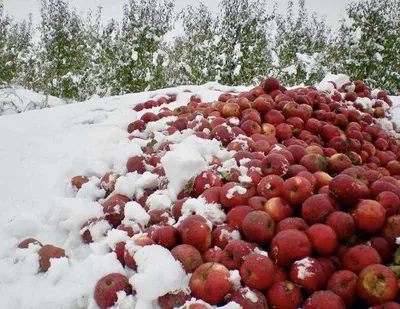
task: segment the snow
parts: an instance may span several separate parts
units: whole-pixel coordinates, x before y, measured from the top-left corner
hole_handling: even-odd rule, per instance
[[[294,265],[296,265],[298,270],[298,272],[297,277],[302,280],[303,280],[307,277],[311,276],[311,274],[306,270],[311,267],[312,267],[313,263],[313,261],[309,258],[308,257],[301,260],[295,262]]]
[[[342,86],[343,85],[347,83],[350,82],[350,78],[346,75],[342,74],[337,74],[337,75],[329,73],[325,77],[320,83],[319,85],[321,86],[325,84],[330,81],[335,82],[339,90]]]
[[[142,153],[137,141],[129,141],[126,125],[142,116],[131,109],[135,104],[146,101],[153,96],[178,93],[178,100],[170,105],[170,109],[186,104],[191,94],[182,92],[188,88],[209,102],[215,100],[222,92],[207,89],[211,86],[185,86],[176,88],[93,100],[19,114],[0,117],[0,139],[2,143],[0,150],[0,167],[2,174],[0,181],[0,205],[3,214],[0,219],[0,237],[2,244],[0,251],[0,295],[3,300],[2,307],[23,309],[80,308],[97,308],[93,303],[93,289],[98,279],[111,272],[125,272],[113,253],[108,252],[117,242],[128,239],[125,231],[108,231],[108,227],[98,225],[97,243],[83,244],[80,234],[81,227],[88,219],[103,216],[102,206],[94,200],[104,197],[104,190],[98,188],[100,178],[107,172],[126,174],[126,161],[130,156]],[[44,244],[50,244],[63,248],[69,258],[54,262],[49,273],[38,273],[38,255],[29,249],[15,249],[17,244],[26,237],[34,237]],[[120,177],[116,184],[116,193],[132,195],[147,187],[157,187],[158,179],[150,172],[139,177],[131,173]],[[216,141],[207,141],[194,148],[205,154],[212,145],[212,153],[224,157],[230,154],[220,150]],[[143,213],[132,214],[131,210],[136,204],[128,204],[125,211],[128,218],[123,221],[135,225],[135,220],[143,224],[147,221]],[[77,192],[69,185],[70,179],[77,175],[85,175],[91,180]],[[187,145],[198,143],[195,139]],[[26,250],[26,258],[20,253]],[[196,157],[203,159],[201,153]]]
[[[189,276],[186,274],[181,265],[172,255],[168,250],[158,245],[154,245],[152,246],[146,246],[142,248],[135,253],[134,258],[138,266],[138,272],[130,278],[130,282],[133,288],[137,293],[137,301],[136,308],[150,309],[153,308],[152,303],[155,300],[159,297],[169,292],[179,291],[180,290],[189,292],[188,288]]]
[[[52,107],[59,106],[66,104],[64,100],[51,96],[44,95],[33,92],[33,91],[21,88],[4,88],[0,90],[0,116],[5,115],[9,115],[23,112],[32,110]]]
[[[238,289],[241,285],[241,278],[240,274],[238,270],[230,270],[229,273],[230,273],[229,280],[232,283],[233,289],[234,290]]]
[[[241,186],[235,186],[228,190],[226,197],[229,199],[232,199],[235,193],[239,193],[237,194],[242,195],[246,194],[247,190],[247,189]]]
[[[135,259],[139,267],[137,273],[124,269],[112,251],[116,244],[129,238],[124,230],[110,230],[110,225],[104,221],[89,226],[94,242],[86,245],[81,238],[82,226],[87,220],[103,216],[102,202],[106,193],[100,186],[100,179],[108,172],[122,174],[116,181],[114,194],[119,193],[131,198],[143,195],[144,189],[157,189],[160,179],[149,171],[141,175],[134,173],[126,173],[126,162],[129,157],[142,154],[141,145],[146,145],[148,134],[164,127],[169,120],[164,119],[149,125],[141,139],[129,140],[126,128],[129,123],[139,118],[146,111],[134,112],[132,107],[153,97],[176,92],[178,100],[169,105],[170,109],[187,104],[191,94],[198,94],[205,102],[213,102],[223,92],[238,92],[249,87],[228,87],[213,82],[202,86],[186,86],[136,94],[98,99],[0,117],[0,169],[2,173],[0,180],[0,206],[2,213],[0,220],[0,296],[2,300],[2,308],[35,309],[76,309],[81,308],[98,309],[93,297],[95,284],[104,275],[115,272],[127,275],[137,292],[136,296],[119,294],[116,309],[137,308],[158,309],[153,300],[170,291],[187,290],[189,277],[166,249],[156,245],[139,248],[134,246]],[[192,178],[208,168],[207,161],[214,155],[223,161],[222,171],[238,167],[230,152],[221,148],[218,141],[199,139],[189,130],[169,137],[178,143],[161,160],[169,182],[168,190],[157,190],[148,199],[148,207],[152,209],[169,209],[177,195]],[[31,245],[26,249],[16,249],[17,243],[28,237],[34,237],[44,244],[50,244],[65,249],[67,257],[59,259],[52,259],[50,269],[45,273],[38,272],[38,245]],[[184,216],[199,214],[208,219],[210,225],[217,225],[225,220],[225,215],[220,204],[208,204],[201,198],[187,200],[182,209]],[[125,218],[123,222],[138,232],[148,224],[149,216],[137,202],[128,202],[125,206]],[[70,186],[70,179],[77,175],[84,175],[90,179],[78,192]],[[400,98],[391,97],[395,106],[390,110],[394,120],[400,124]],[[240,273],[236,270],[230,272],[230,279],[236,289],[240,285]],[[247,189],[236,185],[229,194],[244,194]],[[328,78],[340,84],[345,82],[346,78],[338,75]],[[230,303],[221,308],[241,308],[236,303]],[[194,93],[184,93],[188,89]]]
[[[218,204],[207,204],[203,198],[200,197],[196,199],[190,198],[183,204],[182,209],[182,215],[180,221],[189,216],[193,214],[202,216],[207,219],[209,223],[211,229],[213,225],[221,224],[226,220],[226,215],[222,208],[222,206]]]
[[[125,204],[124,212],[125,216],[125,219],[134,221],[142,226],[146,226],[150,218],[150,217],[140,204],[136,202],[132,201]]]
[[[183,189],[189,180],[197,175],[202,171],[207,169],[207,163],[203,158],[195,149],[191,147],[187,147],[184,145],[178,144],[173,150],[167,153],[162,157],[161,162],[164,168],[167,177],[169,181],[169,189],[171,189],[173,194],[177,195]]]
[[[246,286],[245,291],[246,289],[246,294],[244,296],[252,302],[255,303],[257,303],[258,299],[257,295],[248,288]]]

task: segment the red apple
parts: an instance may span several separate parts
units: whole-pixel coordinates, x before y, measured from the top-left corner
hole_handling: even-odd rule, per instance
[[[111,196],[102,204],[103,206],[103,211],[105,215],[106,220],[114,227],[116,227],[121,224],[121,222],[124,218],[124,212],[125,204],[131,200],[127,197],[123,195],[119,194],[116,194]]]
[[[296,284],[300,286],[309,294],[310,294],[323,288],[326,282],[325,274],[321,265],[313,258],[307,257],[300,260],[295,261],[291,267],[290,274],[290,280]]]
[[[386,211],[380,203],[373,200],[363,200],[357,204],[353,217],[354,217],[355,224],[358,231],[364,234],[374,234],[379,232],[385,222],[386,218]]]
[[[324,222],[329,215],[335,210],[332,203],[331,198],[328,194],[316,194],[307,198],[304,202],[301,209],[301,217],[309,224],[320,223]]]
[[[305,309],[310,309],[329,308],[342,309],[346,309],[346,307],[342,299],[336,294],[330,291],[318,291],[314,293],[305,301],[305,302],[302,308]]]
[[[383,191],[385,192],[381,192],[376,198],[376,201],[380,203],[385,209],[386,210],[386,214],[388,217],[397,214],[400,210],[400,200],[398,196],[394,193],[389,191]]]
[[[267,295],[268,304],[272,306],[272,308],[291,309],[296,309],[301,307],[304,301],[301,293],[299,288],[293,283],[289,281],[278,282],[273,284],[267,292],[266,297]]]
[[[355,204],[361,199],[365,199],[369,197],[369,190],[367,186],[363,183],[347,175],[341,174],[334,177],[329,185],[330,192],[338,201],[341,205],[346,206],[350,206]]]
[[[291,229],[295,229],[301,231],[305,231],[309,227],[305,221],[301,218],[295,217],[290,217],[284,219],[278,223],[276,229],[276,233],[278,233],[285,230]]]
[[[293,216],[294,212],[293,208],[291,207],[289,203],[282,198],[278,197],[276,197],[269,199],[265,204],[263,210],[271,216],[275,223],[277,223],[281,221],[286,218]]]
[[[71,185],[78,190],[82,188],[81,187],[86,183],[90,181],[89,180],[87,177],[83,176],[76,176],[71,179]]]
[[[234,182],[229,182],[222,186],[220,193],[220,201],[223,206],[227,208],[232,208],[236,206],[242,205],[246,205],[249,198],[250,198],[248,190],[245,187],[238,183]]]
[[[382,228],[381,232],[381,236],[391,245],[394,246],[396,243],[396,238],[400,236],[400,215],[395,215],[387,218],[385,223]]]
[[[357,245],[347,249],[344,253],[341,258],[343,269],[349,270],[357,274],[366,267],[373,264],[381,264],[381,258],[378,252],[373,248],[369,246],[363,245]]]
[[[229,279],[229,271],[226,267],[221,264],[215,263],[206,263],[198,267],[191,277],[189,282],[189,286],[191,290],[193,296],[206,302],[213,305],[217,305],[222,303],[227,295],[231,290],[232,284]]]
[[[258,194],[268,199],[270,199],[276,197],[280,197],[282,196],[282,192],[284,181],[281,176],[273,175],[268,175],[260,180],[259,184],[257,186],[257,190]]]
[[[64,249],[48,244],[41,247],[39,251],[38,250],[39,259],[39,263],[40,271],[45,272],[50,268],[51,264],[51,259],[56,259],[64,257],[66,257]]]
[[[33,238],[28,238],[26,239],[25,239],[18,244],[17,248],[21,249],[25,249],[29,248],[30,243],[31,244],[33,245],[37,245],[41,247],[44,246],[39,241]]]
[[[228,302],[234,302],[238,304],[243,308],[250,309],[268,309],[268,306],[267,301],[265,297],[262,293],[257,290],[248,288],[249,287],[240,287],[234,291],[230,296],[227,301]]]
[[[241,240],[232,240],[228,244],[223,251],[223,254],[221,258],[221,263],[229,269],[239,269],[246,257],[253,251],[254,247],[249,243],[245,241]]]
[[[124,291],[128,295],[132,294],[132,288],[129,283],[129,281],[127,277],[121,274],[117,273],[111,273],[101,278],[96,284],[94,294],[94,298],[98,306],[102,309],[106,309],[114,305],[118,298],[117,293],[120,291]]]
[[[289,266],[295,261],[307,257],[311,255],[312,248],[311,243],[305,233],[297,230],[292,229],[288,229],[280,232],[273,238],[270,247],[271,249],[270,254],[272,259],[280,266]]]
[[[305,232],[309,239],[312,245],[313,251],[322,256],[328,256],[333,255],[338,245],[337,235],[331,227],[327,225],[317,223],[309,227]]]
[[[177,261],[178,260],[183,266],[184,270],[188,273],[193,273],[203,262],[202,257],[199,251],[194,247],[190,245],[184,244],[177,246],[171,250],[171,253]]]
[[[190,245],[194,247],[201,252],[203,252],[208,249],[211,245],[212,238],[211,231],[204,218],[195,214],[184,219],[181,223],[178,228],[182,238],[182,243]]]
[[[181,239],[181,236],[178,230],[173,226],[153,226],[149,228],[148,227],[147,233],[150,238],[157,244],[162,246],[170,250],[179,244]]]
[[[337,211],[330,213],[325,222],[325,224],[331,227],[335,232],[339,241],[346,241],[352,236],[355,234],[355,223],[353,217],[349,214],[345,212]]]
[[[313,189],[309,181],[303,177],[295,176],[287,179],[283,185],[283,197],[292,205],[300,205],[308,198],[313,194]]]
[[[222,249],[224,249],[230,241],[235,240],[239,240],[241,239],[241,235],[238,229],[231,225],[226,224],[222,224],[222,225],[217,226],[212,233],[212,245],[216,246]],[[241,217],[241,222],[243,221],[244,217]],[[236,207],[231,210],[238,208]],[[243,206],[246,207],[248,206]]]
[[[159,305],[161,309],[172,309],[183,306],[184,305],[186,301],[190,300],[190,295],[189,295],[182,291],[178,291],[180,292],[175,292],[173,293],[171,292],[159,297],[158,300],[158,305]]]
[[[248,241],[258,243],[256,244],[264,245],[270,242],[274,236],[275,230],[275,224],[271,216],[267,213],[263,211],[253,211],[248,213],[244,219],[242,225],[243,232],[245,236]]]
[[[309,172],[314,173],[320,171],[326,171],[327,167],[327,163],[325,157],[321,155],[317,154],[307,154],[301,159],[299,164],[304,166],[305,167],[306,167]]]
[[[329,290],[341,297],[347,307],[351,307],[357,298],[356,290],[356,286],[358,278],[358,276],[352,272],[347,270],[341,270],[334,273],[329,279],[327,285],[327,290]]]
[[[398,290],[398,285],[396,276],[391,269],[383,265],[375,264],[366,267],[361,271],[359,275],[359,279],[357,283],[357,293],[359,297],[371,305],[394,300],[397,294]]]

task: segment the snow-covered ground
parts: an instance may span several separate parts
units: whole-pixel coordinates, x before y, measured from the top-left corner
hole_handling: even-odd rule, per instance
[[[97,308],[93,300],[93,290],[98,279],[111,272],[125,272],[113,253],[108,253],[105,248],[127,238],[124,233],[111,233],[99,244],[87,245],[80,240],[79,229],[88,218],[102,215],[102,207],[95,199],[103,196],[104,192],[95,186],[101,176],[110,171],[125,173],[127,158],[141,151],[137,140],[129,141],[126,128],[129,123],[139,118],[145,111],[137,113],[132,110],[133,106],[154,96],[174,92],[178,94],[177,101],[167,106],[171,108],[187,104],[192,93],[183,92],[188,89],[201,96],[203,101],[209,102],[218,98],[222,91],[242,91],[244,87],[233,89],[213,83],[202,86],[191,86],[94,100],[14,115],[0,117],[0,212],[0,290],[1,308],[30,309]],[[142,272],[132,276],[131,280],[136,286],[138,293],[135,299],[121,297],[119,309],[129,308],[136,300],[141,301],[137,309],[158,308],[148,300],[157,299],[157,293],[167,293],[166,288],[176,288],[185,283],[186,275],[176,267],[168,252],[160,247],[147,251],[147,257],[152,257],[151,266],[146,264],[146,256],[143,257]],[[47,273],[38,273],[38,247],[32,246],[28,249],[15,249],[21,239],[33,236],[44,244],[52,244],[65,249],[68,257],[51,261],[52,265]],[[91,176],[91,181],[76,196],[69,186],[70,179],[77,174]],[[187,147],[202,155],[213,148],[211,144],[194,145],[188,142]],[[151,270],[152,267],[165,272],[164,281],[157,272]],[[396,118],[400,120],[400,109],[395,106],[393,110]],[[396,104],[400,105],[400,98],[393,98]],[[171,169],[171,175],[180,174]]]
[[[96,202],[92,202],[95,197],[105,193],[89,185],[79,198],[74,198],[68,185],[71,178],[76,175],[91,175],[94,183],[107,171],[126,172],[125,164],[128,157],[140,152],[140,148],[135,141],[128,141],[127,125],[145,112],[137,113],[131,109],[137,103],[146,101],[155,95],[174,92],[178,93],[177,101],[168,106],[172,108],[186,104],[192,94],[183,91],[188,89],[201,96],[204,101],[212,101],[217,99],[221,92],[236,90],[212,83],[200,87],[194,86],[106,98],[19,114],[0,117],[0,171],[0,211],[0,297],[2,301],[1,308],[35,309],[74,308],[96,308],[91,299],[96,281],[105,274],[112,272],[122,272],[123,268],[116,259],[114,253],[93,253],[96,249],[82,243],[78,233],[81,225],[88,219],[102,214],[102,207]],[[37,247],[27,250],[15,249],[18,242],[27,237],[34,237],[44,244],[51,244],[64,248],[69,258],[54,261],[50,270],[46,273],[38,273],[38,264]],[[110,235],[110,242],[121,236]]]
[[[5,115],[10,115],[38,109],[49,108],[66,104],[66,101],[53,96],[40,94],[30,90],[24,89],[20,87],[15,87],[11,88],[0,88],[0,116]]]

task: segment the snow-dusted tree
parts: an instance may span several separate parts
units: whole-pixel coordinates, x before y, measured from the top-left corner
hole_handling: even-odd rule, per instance
[[[86,98],[87,94],[82,93],[81,87],[82,81],[90,61],[90,56],[87,39],[86,30],[82,19],[75,10],[70,10],[67,0],[41,0],[40,7],[41,16],[39,49],[38,56],[39,74],[40,87],[45,92],[58,97],[64,98],[81,100]]]
[[[243,84],[252,84],[257,83],[270,72],[271,68],[272,60],[269,41],[271,37],[269,26],[272,17],[266,13],[268,8],[266,1],[256,0],[222,0],[220,3],[220,15],[218,18],[218,32],[221,38],[219,45],[219,49],[223,63],[221,63],[221,82],[224,84],[236,85]]]
[[[26,72],[32,64],[33,54],[31,53],[33,44],[32,40],[33,34],[32,17],[30,16],[28,20],[24,20],[20,22],[13,21],[10,17],[6,16],[0,20],[0,83],[6,84],[14,83],[23,84]]]
[[[327,71],[326,63],[327,59],[326,54],[330,47],[330,30],[324,21],[318,17],[315,13],[310,16],[307,10],[305,0],[299,0],[297,4],[290,0],[287,3],[287,9],[284,15],[278,14],[276,17],[276,30],[274,52],[278,61],[275,64],[275,74],[285,83],[291,85],[298,84],[304,82],[310,84],[320,80]]]
[[[371,87],[377,87],[389,90],[392,93],[400,93],[400,9],[400,0],[368,0],[360,2],[354,2],[347,6],[346,11],[347,15],[345,20],[342,21],[337,42],[336,52],[333,57],[334,61],[334,70],[338,72],[344,72],[350,75],[354,79],[362,79]]]
[[[12,60],[9,55],[9,50],[7,42],[9,29],[10,29],[11,19],[9,16],[4,16],[3,7],[0,7],[0,65],[1,68],[0,73],[0,86],[8,83],[12,80],[13,76],[12,69]]]
[[[168,82],[170,86],[182,84],[202,84],[211,80],[218,80],[218,76],[220,72],[221,57],[219,51],[220,37],[216,31],[216,19],[204,4],[200,3],[197,7],[189,6],[182,11],[177,18],[182,22],[183,30],[183,34],[176,37],[169,47],[169,64],[167,68],[169,77]]]
[[[180,14],[184,31],[183,35],[177,38],[171,50],[171,68],[176,71],[172,76],[177,76],[177,80],[186,83],[200,84],[209,81],[216,81],[226,84],[252,84],[256,83],[269,72],[271,65],[271,57],[268,40],[270,36],[269,27],[270,16],[268,16],[266,2],[255,0],[221,0],[219,14],[214,17],[204,4],[194,7],[189,7]]]
[[[87,55],[88,63],[82,70],[80,73],[82,75],[80,91],[81,89],[81,97],[88,97],[94,95],[103,96],[108,94],[103,82],[106,77],[107,71],[106,63],[102,63],[102,54],[103,48],[109,40],[109,36],[104,36],[104,29],[102,25],[101,14],[102,16],[102,7],[98,7],[94,16],[92,11],[89,12],[84,23],[85,30],[84,33],[84,39],[86,46],[85,54]]]
[[[121,28],[121,32],[116,38],[115,62],[111,65],[112,67],[114,83],[112,91],[113,94],[121,94],[142,91],[148,89],[156,89],[165,86],[164,66],[166,66],[166,54],[161,48],[163,39],[165,35],[172,27],[173,0],[130,0],[128,5],[124,6],[124,14]]]

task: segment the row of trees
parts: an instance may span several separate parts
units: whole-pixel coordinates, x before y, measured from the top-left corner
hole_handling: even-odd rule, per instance
[[[200,84],[210,81],[217,81],[226,85],[257,84],[264,76],[273,75],[289,85],[305,82],[311,84],[317,82],[328,72],[345,73],[356,79],[364,79],[373,87],[384,88],[399,94],[400,74],[400,0],[366,0],[350,4],[346,10],[346,16],[337,32],[333,34],[322,17],[309,13],[305,0],[288,1],[285,14],[278,14],[276,5],[260,0],[221,0],[219,12],[214,15],[203,3],[196,7],[190,6],[177,15],[174,10],[173,0],[130,0],[123,8],[123,19],[119,22],[113,20],[103,24],[101,8],[83,17],[69,7],[67,0],[41,0],[40,5],[41,20],[39,25],[33,25],[32,20],[16,21],[5,15],[0,6],[0,84],[18,84],[30,89],[68,99],[84,100],[92,96],[116,95],[185,84]],[[172,30],[176,21],[182,25],[183,32],[168,42],[164,37]]]

